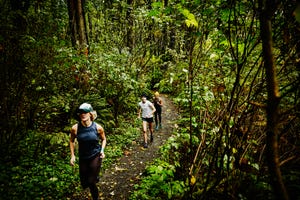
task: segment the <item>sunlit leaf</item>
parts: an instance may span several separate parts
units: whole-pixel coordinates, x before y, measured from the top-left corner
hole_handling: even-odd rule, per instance
[[[232,147],[232,152],[233,154],[237,153],[237,149],[233,148]]]
[[[196,181],[196,178],[193,176],[192,176],[190,181],[192,186],[193,185],[194,185]]]

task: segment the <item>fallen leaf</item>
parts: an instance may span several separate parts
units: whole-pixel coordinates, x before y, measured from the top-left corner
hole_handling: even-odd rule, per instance
[[[131,154],[131,152],[127,150],[125,150],[124,153],[125,156],[127,156]]]
[[[115,167],[116,171],[125,171],[126,169],[125,168],[121,168],[117,166]]]

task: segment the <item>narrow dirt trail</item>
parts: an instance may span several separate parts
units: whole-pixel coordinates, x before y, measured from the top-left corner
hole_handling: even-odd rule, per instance
[[[162,114],[162,129],[154,132],[154,141],[150,143],[148,149],[143,149],[142,144],[143,140],[141,136],[137,141],[133,141],[132,146],[126,150],[123,157],[122,157],[101,175],[100,181],[98,185],[100,190],[100,199],[105,200],[127,200],[134,189],[134,184],[138,183],[142,174],[144,171],[147,164],[151,162],[156,158],[160,156],[158,150],[171,135],[175,127],[175,121],[178,117],[175,106],[173,104],[166,95],[161,95],[164,104]]]

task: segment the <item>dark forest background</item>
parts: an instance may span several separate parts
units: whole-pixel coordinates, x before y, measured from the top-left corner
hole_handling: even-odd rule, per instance
[[[69,131],[72,124],[76,122],[76,108],[83,102],[90,102],[99,115],[97,121],[103,125],[108,139],[104,169],[122,154],[122,149],[140,134],[136,117],[137,103],[142,92],[151,96],[154,90],[168,95],[176,104],[181,117],[176,131],[161,150],[162,157],[146,168],[147,175],[136,188],[131,199],[300,199],[300,156],[300,122],[299,118],[300,104],[299,72],[300,68],[300,6],[296,0],[249,0],[232,1],[210,0],[205,1],[169,0],[158,1],[118,0],[110,1],[88,0],[1,0],[0,51],[1,72],[0,77],[0,147],[0,191],[2,199],[65,199],[80,190],[76,169],[69,166]]]

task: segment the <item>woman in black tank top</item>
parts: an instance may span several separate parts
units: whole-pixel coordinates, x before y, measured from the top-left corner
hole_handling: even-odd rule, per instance
[[[153,103],[155,107],[156,110],[154,114],[155,118],[155,126],[156,124],[155,130],[159,130],[159,128],[162,128],[162,119],[161,115],[162,113],[162,109],[163,103],[160,97],[159,98],[159,93],[157,92],[154,93]]]
[[[104,131],[102,127],[94,121],[97,116],[91,105],[87,103],[82,103],[78,109],[79,113],[80,122],[74,125],[71,129],[70,145],[71,157],[70,163],[73,167],[75,163],[75,152],[74,154],[75,146],[75,139],[76,137],[79,145],[79,172],[80,180],[81,184],[84,189],[89,187],[93,200],[97,200],[99,195],[98,189],[96,184],[99,180],[99,174],[102,162],[102,160],[105,156],[104,151],[106,144],[106,139]],[[101,146],[99,143],[101,139]]]

